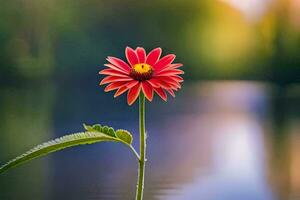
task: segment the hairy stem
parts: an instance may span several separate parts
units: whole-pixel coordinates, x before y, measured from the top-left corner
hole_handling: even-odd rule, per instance
[[[136,200],[142,200],[143,198],[144,180],[145,166],[146,144],[145,125],[145,98],[143,93],[141,91],[139,98],[139,121],[140,141],[140,154],[139,165],[138,178],[136,196]]]

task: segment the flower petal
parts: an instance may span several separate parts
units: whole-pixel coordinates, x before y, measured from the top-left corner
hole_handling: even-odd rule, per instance
[[[120,69],[124,70],[124,71],[129,73],[131,71],[131,67],[125,62],[122,60],[118,58],[109,56],[107,59],[108,63],[109,62]]]
[[[127,98],[128,105],[132,105],[135,102],[139,95],[141,87],[141,84],[140,83],[135,86],[129,89],[128,93]]]
[[[154,79],[150,79],[146,81],[150,84],[151,84],[152,87],[160,87],[160,82],[158,80]]]
[[[146,59],[146,63],[152,66],[157,62],[160,57],[162,50],[161,48],[156,48],[154,49],[148,54]]]
[[[179,82],[175,80],[170,77],[164,76],[165,77],[156,76],[155,78],[161,81],[168,83],[168,84],[177,88],[181,88],[181,86]]]
[[[126,85],[127,88],[131,88],[135,86],[135,85],[139,83],[139,81],[135,80],[131,80],[133,81],[128,82]]]
[[[128,77],[130,76],[122,72],[112,69],[106,69],[102,70],[98,73],[104,75],[117,76],[124,77]]]
[[[166,89],[166,90],[171,96],[175,97],[175,94],[173,90],[171,89]]]
[[[167,96],[163,89],[161,88],[153,88],[156,93],[165,101],[167,101]]]
[[[104,64],[104,66],[109,67],[107,68],[113,69],[120,72],[124,73],[129,74],[130,71],[127,71],[122,68],[121,70],[119,67],[118,67],[112,64]]]
[[[117,89],[123,86],[128,82],[125,81],[121,81],[119,82],[115,82],[111,83],[105,87],[104,91],[107,92]]]
[[[172,89],[177,91],[181,86],[177,87],[179,86],[172,84],[165,81],[161,81],[161,87],[164,89]]]
[[[126,47],[125,53],[127,60],[131,66],[132,66],[138,63],[139,62],[138,57],[136,53],[132,48],[128,47]]]
[[[181,88],[180,83],[179,85],[177,84],[170,83],[166,82],[170,87],[172,89],[177,91],[177,90]],[[164,89],[168,89],[170,88],[166,88]]]
[[[164,76],[168,76],[177,75],[183,74],[185,73],[181,70],[177,69],[170,69],[172,70],[168,70],[162,71],[157,73],[156,75]]]
[[[167,55],[162,58],[153,66],[154,70],[154,72],[157,71],[159,72],[160,71],[167,66],[173,62],[176,56],[174,54],[170,54],[168,55]]]
[[[173,63],[175,64],[170,64],[164,68],[159,71],[156,71],[156,73],[157,73],[167,70],[176,69],[183,66],[183,64],[179,63]]]
[[[138,57],[139,63],[145,63],[146,59],[146,53],[144,48],[140,47],[139,46],[136,50],[136,52]]]
[[[115,98],[120,95],[126,92],[129,88],[128,88],[125,86],[121,87],[120,87],[115,94],[114,97]]]
[[[142,90],[144,94],[149,101],[152,101],[153,97],[153,88],[147,81],[143,81],[142,84]]]
[[[183,64],[181,63],[174,63],[169,65],[170,69],[175,69],[183,66]]]
[[[164,81],[162,80],[160,80],[156,78],[152,78],[151,80],[153,81],[154,80],[158,83],[159,87],[161,87],[165,89],[172,89],[172,86]]]
[[[167,76],[173,79],[178,82],[183,82],[183,78],[177,75],[173,75],[175,76]],[[163,75],[162,77],[164,77]]]
[[[130,77],[122,77],[112,76],[108,76],[104,78],[103,78],[101,82],[100,81],[100,85],[101,85],[113,82],[124,81],[129,81],[134,80]]]

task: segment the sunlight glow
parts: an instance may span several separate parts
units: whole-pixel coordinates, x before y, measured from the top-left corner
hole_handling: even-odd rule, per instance
[[[271,2],[273,0],[220,0],[229,4],[235,8],[239,10],[244,14],[246,18],[252,21],[254,21],[259,20],[262,15],[266,12],[268,6]]]

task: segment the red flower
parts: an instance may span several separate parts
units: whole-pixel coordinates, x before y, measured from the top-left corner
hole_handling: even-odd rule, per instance
[[[144,48],[138,47],[134,50],[128,46],[125,51],[125,52],[128,63],[127,63],[120,59],[115,57],[108,57],[106,61],[110,62],[104,66],[109,67],[99,72],[99,74],[107,75],[100,83],[99,85],[108,84],[105,89],[105,92],[117,90],[114,96],[115,98],[128,90],[127,101],[129,105],[132,105],[138,97],[141,90],[149,101],[152,101],[154,92],[158,94],[165,102],[167,99],[166,91],[174,97],[175,97],[174,89],[176,91],[181,88],[180,84],[184,79],[178,75],[185,73],[183,71],[177,68],[181,67],[182,63],[172,63],[175,58],[175,54],[168,54],[160,59],[162,50],[159,48],[153,49],[147,56]]]

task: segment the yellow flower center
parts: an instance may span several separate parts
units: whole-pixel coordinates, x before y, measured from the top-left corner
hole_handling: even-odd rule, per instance
[[[150,73],[152,72],[152,67],[149,65],[145,63],[138,63],[140,64],[136,64],[133,66],[133,70],[136,72],[141,74]]]
[[[152,76],[153,71],[152,67],[148,64],[144,63],[138,63],[140,64],[135,64],[132,68],[130,75],[136,80],[142,81],[150,79]]]

